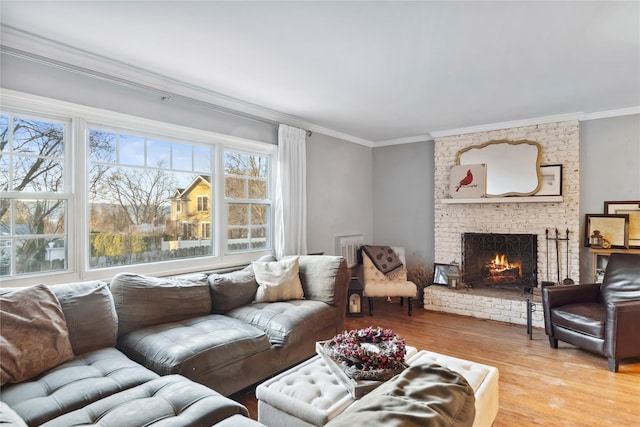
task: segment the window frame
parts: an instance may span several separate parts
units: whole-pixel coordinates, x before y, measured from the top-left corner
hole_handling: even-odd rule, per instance
[[[48,284],[90,280],[108,280],[118,273],[129,272],[157,276],[163,276],[243,265],[263,255],[273,253],[273,238],[269,248],[231,253],[227,252],[226,203],[224,196],[224,173],[223,154],[225,149],[248,152],[269,157],[269,189],[274,187],[278,145],[158,121],[122,113],[109,111],[14,91],[2,89],[2,111],[23,117],[35,117],[69,122],[69,134],[65,146],[65,182],[69,183],[71,190],[66,196],[68,200],[67,256],[68,267],[67,271],[39,273],[3,279],[3,286],[27,286],[32,284],[35,277]],[[143,133],[155,138],[207,145],[212,148],[212,194],[209,200],[213,256],[148,263],[89,269],[89,207],[88,203],[89,155],[86,140],[91,125],[128,131],[138,135]],[[273,198],[270,193],[271,208],[270,231],[273,234]],[[55,193],[53,198],[61,198],[61,193]]]
[[[274,227],[274,199],[275,177],[275,162],[272,158],[268,165],[267,176],[265,180],[267,184],[267,190],[266,199],[258,199],[250,198],[248,187],[249,175],[243,177],[247,179],[246,185],[246,198],[234,198],[226,197],[226,193],[222,195],[224,202],[224,207],[223,211],[227,214],[229,210],[229,205],[233,204],[244,205],[248,205],[250,211],[252,206],[257,205],[268,206],[268,221],[267,234],[266,238],[268,243],[273,247]],[[225,151],[233,151],[239,154],[254,155],[261,155],[261,154],[245,150],[237,149],[233,147],[225,147],[220,157],[224,158]],[[225,233],[225,251],[230,254],[235,254],[245,252],[243,251],[230,251],[228,248],[228,233]],[[233,227],[236,228],[257,228],[249,222],[245,227]],[[224,170],[224,164],[221,174],[223,180],[226,176]],[[224,222],[228,227],[228,217]],[[251,217],[251,212],[248,212],[249,220]],[[251,249],[250,251],[257,251],[261,249]]]
[[[73,152],[72,148],[73,140],[73,120],[67,117],[47,111],[37,111],[19,106],[11,107],[3,100],[2,114],[29,120],[44,121],[64,126],[63,137],[63,149],[62,158],[64,165],[62,173],[63,185],[63,191],[53,193],[42,191],[16,191],[11,188],[6,191],[0,193],[0,197],[15,201],[26,200],[63,200],[65,204],[64,212],[65,220],[65,228],[63,234],[65,243],[66,257],[65,261],[67,268],[65,269],[22,274],[18,276],[10,276],[10,278],[2,278],[2,282],[9,283],[22,280],[32,284],[34,277],[52,276],[56,277],[77,271],[77,265],[75,253],[70,250],[74,245],[70,242],[72,238],[71,225],[77,223],[77,217],[75,207],[75,198],[73,192]],[[17,246],[15,241],[21,238],[14,233],[4,240],[10,241],[12,254],[11,261],[11,270],[15,273],[16,261],[15,249]],[[29,239],[46,239],[59,237],[61,234],[28,234],[24,236]],[[29,155],[23,157],[38,157]],[[15,219],[11,218],[12,224]]]

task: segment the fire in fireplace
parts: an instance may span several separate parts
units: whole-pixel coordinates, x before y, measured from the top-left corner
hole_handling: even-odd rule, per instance
[[[462,266],[464,277],[464,282],[471,286],[488,286],[515,289],[529,290],[537,285],[537,236],[533,234],[506,234],[484,233],[463,233],[462,238],[463,259]]]

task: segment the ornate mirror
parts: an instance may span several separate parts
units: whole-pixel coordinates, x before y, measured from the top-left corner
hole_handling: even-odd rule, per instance
[[[503,140],[495,140],[480,145],[468,147],[458,152],[457,164],[486,164],[486,195],[490,197],[511,196],[526,196],[534,194],[539,190],[541,183],[540,165],[541,161],[541,147],[537,142],[526,140],[515,141]]]

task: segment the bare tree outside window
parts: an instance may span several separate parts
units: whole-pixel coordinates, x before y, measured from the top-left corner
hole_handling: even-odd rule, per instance
[[[67,259],[64,242],[66,238],[66,216],[67,200],[62,196],[65,190],[64,175],[65,161],[64,156],[65,124],[49,121],[25,118],[2,114],[0,118],[0,191],[20,194],[20,196],[3,196],[0,200],[0,276],[11,276],[53,270],[66,269]],[[51,193],[60,193],[60,198],[50,197]],[[40,196],[47,194],[46,198]]]
[[[185,187],[199,176],[196,167],[211,163],[196,160],[197,154],[210,156],[210,152],[199,146],[196,154],[193,145],[93,129],[89,133],[91,144],[90,183],[89,194],[90,204],[91,266],[124,265],[157,261],[165,259],[210,255],[212,246],[208,236],[205,241],[191,229],[199,232],[202,228],[190,223],[194,219],[172,221],[172,209],[177,210],[178,203],[183,203],[174,197],[181,187]],[[212,187],[207,182],[206,195],[201,198],[198,210],[205,211],[203,220],[210,221],[209,202]],[[182,242],[186,240],[200,239],[192,243]]]

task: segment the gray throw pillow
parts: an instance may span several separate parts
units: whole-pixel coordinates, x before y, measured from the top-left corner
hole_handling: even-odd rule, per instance
[[[112,279],[110,286],[119,320],[119,337],[137,329],[148,326],[178,321],[211,313],[211,300],[207,278],[205,274],[195,276],[196,280],[176,278],[157,278],[129,273],[119,273]]]
[[[258,286],[252,269],[245,269],[243,270],[220,274],[213,273],[209,275],[209,281],[212,304],[212,312],[218,314],[223,314],[235,308],[251,303],[253,300]]]
[[[69,332],[69,337],[75,354],[80,354],[106,347],[115,347],[117,342],[118,319],[114,304],[112,295],[107,283],[100,281],[91,281],[78,283],[70,283],[50,286],[51,290],[57,297],[63,310]]]

